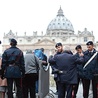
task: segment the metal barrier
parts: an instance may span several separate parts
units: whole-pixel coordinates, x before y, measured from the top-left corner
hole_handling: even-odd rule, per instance
[[[40,60],[40,64],[39,77],[39,89],[38,98],[45,98],[49,93],[49,65],[45,66],[43,66],[41,61]]]

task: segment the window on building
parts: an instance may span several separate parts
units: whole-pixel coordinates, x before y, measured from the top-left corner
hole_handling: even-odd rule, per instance
[[[55,32],[53,32],[52,35],[55,35]]]
[[[31,42],[31,40],[28,40],[28,42]]]
[[[57,36],[59,36],[59,32],[58,31]]]
[[[55,39],[52,39],[52,41],[55,41]]]
[[[87,37],[84,37],[84,42],[87,42],[88,41]]]
[[[19,41],[22,42],[22,40]]]
[[[72,41],[75,41],[75,39],[72,39]]]
[[[13,38],[9,38],[9,42],[11,42],[11,39]]]
[[[38,39],[38,43],[40,40],[41,39]]]

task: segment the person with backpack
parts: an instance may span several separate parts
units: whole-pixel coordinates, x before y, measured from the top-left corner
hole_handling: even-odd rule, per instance
[[[36,98],[35,89],[35,84],[38,79],[38,72],[39,64],[39,60],[37,56],[34,55],[36,54],[32,54],[32,50],[28,50],[26,53],[24,58],[25,62],[25,77],[23,79],[23,98],[28,98],[28,93],[30,90],[30,98]]]
[[[25,73],[24,58],[23,53],[20,49],[16,47],[17,43],[18,42],[14,39],[11,39],[10,42],[11,47],[5,50],[2,56],[2,63],[1,67],[2,69],[2,73],[1,77],[2,79],[7,78],[8,95],[8,98],[13,98],[13,92],[12,87],[13,89],[13,84],[14,80],[17,88],[17,98],[23,98],[22,89],[22,76],[23,78]]]

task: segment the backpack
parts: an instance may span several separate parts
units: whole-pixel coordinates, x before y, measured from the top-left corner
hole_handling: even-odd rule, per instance
[[[44,58],[44,56],[42,50],[38,49],[37,48],[34,52],[35,56],[36,56],[41,60],[45,59]]]

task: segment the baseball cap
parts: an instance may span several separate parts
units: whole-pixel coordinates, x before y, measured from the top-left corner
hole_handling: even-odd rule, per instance
[[[77,45],[75,49],[77,50],[78,49],[82,49],[81,45]]]

